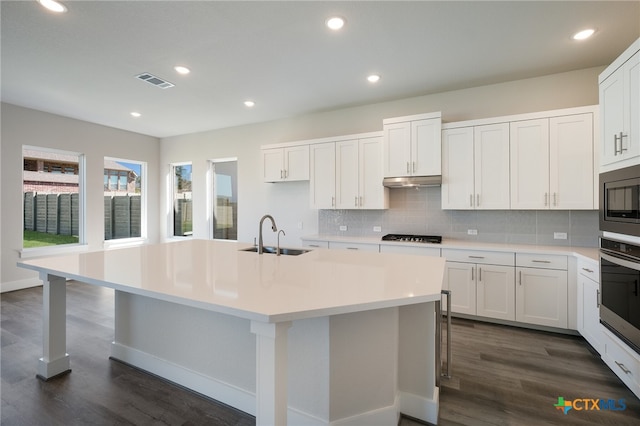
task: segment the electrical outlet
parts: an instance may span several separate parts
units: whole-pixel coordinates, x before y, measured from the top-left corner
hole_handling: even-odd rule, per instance
[[[477,235],[478,233],[477,229],[468,229],[467,234],[470,235]]]
[[[373,232],[382,232],[382,230],[381,226],[374,226],[373,228]]]
[[[554,232],[554,239],[558,239],[565,240],[567,239],[567,233],[565,232]]]
[[[345,225],[340,225],[339,228],[340,231],[347,231],[347,226]]]

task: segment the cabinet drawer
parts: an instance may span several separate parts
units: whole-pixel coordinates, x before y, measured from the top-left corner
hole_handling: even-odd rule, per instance
[[[328,249],[329,247],[329,243],[328,241],[316,240],[303,240],[303,247],[316,248],[323,248]]]
[[[598,283],[600,279],[599,274],[599,264],[593,260],[593,262],[581,259],[578,262],[578,272],[582,275],[589,278]]]
[[[524,254],[516,253],[516,266],[522,267],[567,270],[567,256],[561,255],[533,254]]]
[[[329,241],[329,249],[344,249],[351,250],[372,251],[379,252],[379,245],[377,244],[358,243],[346,242],[339,242]]]
[[[464,250],[448,249],[444,248],[442,251],[442,257],[446,258],[448,261],[465,262],[469,263],[501,265],[510,266],[514,266],[514,254],[507,252],[494,252],[470,250]]]
[[[603,358],[605,362],[620,379],[637,395],[640,388],[640,357],[617,338],[605,330],[603,334],[605,335],[605,352]]]
[[[388,245],[384,245],[380,244],[380,252],[385,253],[389,253],[410,254],[428,256],[440,257],[440,248],[434,247],[420,247],[410,246]]]

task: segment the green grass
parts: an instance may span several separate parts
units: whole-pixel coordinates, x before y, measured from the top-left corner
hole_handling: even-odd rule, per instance
[[[23,248],[31,248],[67,244],[76,244],[79,240],[77,236],[51,234],[34,231],[24,230],[23,237]]]

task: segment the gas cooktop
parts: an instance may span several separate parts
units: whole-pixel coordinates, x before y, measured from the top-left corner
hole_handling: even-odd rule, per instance
[[[440,244],[442,240],[442,236],[424,235],[395,234],[388,234],[382,237],[382,241],[389,241],[410,242],[425,243]]]

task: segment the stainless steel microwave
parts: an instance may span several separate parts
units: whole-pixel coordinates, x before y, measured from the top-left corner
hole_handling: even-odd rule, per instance
[[[605,231],[635,236],[640,236],[640,165],[636,165],[600,174],[599,181],[599,192],[600,204],[599,208],[600,218],[600,230]]]

